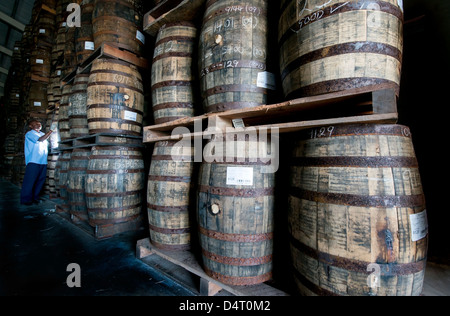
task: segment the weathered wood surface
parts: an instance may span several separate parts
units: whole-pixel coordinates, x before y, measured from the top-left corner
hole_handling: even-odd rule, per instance
[[[63,140],[70,139],[71,135],[70,131],[69,118],[70,97],[72,93],[72,84],[68,84],[63,87],[62,92],[62,96],[60,102],[59,110],[58,123],[61,140]]]
[[[421,295],[426,261],[428,236],[413,242],[411,215],[421,213],[425,210],[425,199],[423,194],[417,160],[415,156],[410,130],[404,125],[358,125],[328,126],[309,130],[298,136],[299,141],[293,147],[289,199],[289,229],[291,237],[291,248],[296,281],[302,294],[310,295]],[[368,286],[369,277],[375,282],[377,286]],[[372,265],[379,269],[377,274],[373,274]]]
[[[255,107],[260,105],[267,104],[268,85],[267,74],[267,59],[268,41],[267,14],[268,0],[257,0],[241,1],[229,0],[227,1],[207,1],[199,42],[199,61],[200,83],[203,105],[205,113],[216,112],[221,112],[232,109]]]
[[[86,197],[90,226],[99,226],[129,222],[141,217],[143,200],[143,191],[145,184],[145,174],[143,157],[140,148],[117,146],[94,146],[92,150],[88,165],[86,181]]]
[[[144,31],[150,35],[155,37],[162,26],[168,23],[178,22],[182,20],[184,21],[187,17],[193,20],[199,15],[203,13],[203,6],[206,0],[184,0],[179,3],[174,7],[172,7],[174,1],[170,0],[164,0],[156,7],[145,14],[144,19]],[[159,10],[163,5],[166,9],[170,6],[172,8],[162,14]],[[179,2],[178,0],[174,2]]]
[[[151,255],[156,255],[183,268],[199,277],[207,282],[223,289],[237,296],[289,296],[286,292],[275,288],[267,284],[263,283],[255,285],[241,286],[235,286],[222,283],[211,277],[206,274],[203,269],[195,254],[190,251],[177,251],[177,252],[159,249],[153,246],[148,238],[144,239],[138,240],[136,248],[137,257],[143,261],[146,262],[145,258]],[[207,295],[207,293],[201,293],[201,295]],[[176,279],[176,275],[171,276]],[[214,296],[214,292],[209,294]],[[212,288],[215,286],[209,286]]]
[[[230,151],[230,147],[227,147],[216,138],[217,143],[211,142],[206,145],[205,150],[207,156],[201,166],[199,175],[197,217],[200,241],[204,268],[207,274],[225,284],[238,285],[248,285],[262,283],[272,278],[273,226],[274,194],[274,173],[263,173],[267,162],[259,156],[258,151],[265,154],[269,153],[270,143],[262,141],[258,142],[253,139],[245,140],[245,136],[235,142],[237,149],[234,156]],[[217,158],[222,156],[222,162]]]
[[[152,75],[152,102],[155,124],[171,121],[184,117],[190,117],[194,116],[194,90],[195,72],[193,61],[194,54],[197,44],[196,40],[197,36],[197,30],[194,24],[187,22],[174,22],[176,23],[166,24],[159,30],[155,46],[151,75]]]
[[[92,20],[92,13],[94,9],[94,0],[84,0],[81,4],[81,27],[77,27],[75,33],[75,45],[77,64],[83,63],[92,53],[95,48],[93,33]]]
[[[144,105],[144,100],[142,79],[140,74],[136,67],[123,61],[111,59],[96,59],[92,64],[87,91],[87,112],[89,131],[90,134],[103,133],[115,133],[119,134],[140,136],[142,131],[142,125]]]
[[[191,118],[184,118],[174,121],[151,126],[144,127],[144,142],[153,142],[158,141],[179,139],[183,136],[177,134],[171,135],[170,133],[177,127],[185,126],[189,127],[193,126],[196,122],[218,118],[230,121],[233,119],[243,119],[245,124],[248,119],[252,119],[253,123],[260,121],[270,121],[277,117],[288,116],[305,111],[320,111],[325,107],[334,107],[335,104],[341,104],[344,102],[351,102],[355,98],[363,98],[372,103],[373,113],[369,115],[363,115],[357,111],[352,116],[300,121],[284,123],[261,124],[257,126],[269,129],[273,128],[277,128],[280,133],[297,131],[329,124],[362,123],[396,123],[398,118],[395,92],[391,89],[384,89],[387,87],[382,85],[375,88],[358,88],[317,96],[301,98],[276,104],[264,105],[252,108],[248,108],[232,110],[219,113],[210,113],[201,115]],[[200,133],[192,133],[191,136],[200,137],[205,136],[210,134],[206,132]]]
[[[75,78],[72,86],[71,93],[69,97],[69,101],[70,105],[68,112],[70,134],[70,138],[74,138],[89,135],[89,131],[87,119],[87,86],[89,79],[89,74],[78,74]]]
[[[356,87],[370,86],[389,83],[399,93],[403,45],[403,9],[398,0],[378,1],[351,1],[343,2],[336,0],[329,1],[321,0],[298,1],[284,0],[281,4],[281,16],[279,22],[280,70],[285,95],[288,99],[334,92]]]
[[[58,160],[55,171],[56,185],[58,193],[61,201],[60,208],[65,213],[69,214],[70,208],[68,201],[67,189],[68,177],[68,171],[70,163],[71,156],[71,152],[69,151],[63,153]]]
[[[86,175],[89,159],[91,153],[91,149],[83,149],[79,148],[72,151],[68,169],[67,180],[67,197],[70,210],[70,214],[71,214],[81,220],[87,222],[88,220],[88,216],[85,192]]]
[[[126,49],[135,54],[141,56],[143,53],[145,38],[141,37],[142,33],[143,16],[142,15],[142,0],[136,0],[129,1],[121,0],[113,1],[103,0],[95,0],[95,5],[92,16],[93,37],[96,49],[104,43]]]
[[[156,143],[154,149],[148,177],[147,196],[147,205],[150,235],[150,238],[153,245],[159,248],[173,250],[185,250],[190,248],[191,240],[191,220],[190,216],[195,210],[195,199],[192,193],[194,189],[192,176],[194,169],[193,148],[189,147],[176,147],[177,142],[160,142]]]

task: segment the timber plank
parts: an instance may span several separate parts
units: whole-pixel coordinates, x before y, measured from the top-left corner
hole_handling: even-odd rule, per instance
[[[200,277],[203,281],[202,290],[206,290],[205,294],[209,293],[213,295],[218,292],[219,288],[223,289],[236,296],[288,296],[289,294],[264,283],[250,286],[232,286],[224,284],[208,276],[204,271],[194,253],[187,251],[172,251],[162,250],[152,246],[148,237],[144,239],[138,240],[136,250],[138,259],[143,259],[149,255],[156,255],[170,262],[182,267],[188,271]],[[211,285],[207,283],[212,283]]]
[[[357,88],[328,94],[302,98],[279,103],[249,108],[238,109],[215,113],[209,113],[194,117],[188,117],[161,124],[144,127],[143,143],[149,143],[168,140],[179,140],[186,136],[201,137],[212,135],[217,131],[199,131],[204,120],[208,120],[208,127],[216,127],[223,131],[228,127],[233,126],[231,122],[234,119],[244,119],[247,123],[251,121],[253,126],[249,126],[237,129],[229,129],[230,132],[248,132],[250,128],[265,128],[270,129],[277,128],[280,133],[294,132],[304,129],[327,125],[331,125],[355,123],[396,123],[398,119],[396,92],[381,85],[376,90],[372,88]],[[319,113],[324,108],[356,99],[363,105],[369,103],[372,107],[372,111],[360,112],[345,116],[343,112],[339,117],[333,117],[278,123],[272,123],[274,119],[281,116],[288,117],[299,113],[314,112]],[[194,133],[187,133],[186,129],[182,129],[177,133],[173,132],[176,127],[194,128]],[[268,120],[270,124],[260,124]]]
[[[190,17],[190,19],[194,19],[200,10],[199,10],[204,4],[207,0],[184,0],[179,3],[179,0],[174,2],[179,4],[177,5],[166,12],[161,14],[161,8],[170,8],[169,4],[169,0],[163,1],[156,7],[147,13],[144,17],[144,31],[150,35],[155,37],[162,26],[168,23],[175,22],[182,20],[186,20],[186,17]]]

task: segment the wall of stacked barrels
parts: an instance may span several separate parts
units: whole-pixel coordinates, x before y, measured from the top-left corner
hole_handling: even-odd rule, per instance
[[[125,146],[96,146],[48,155],[55,184],[54,194],[62,200],[61,210],[92,226],[116,224],[139,219],[146,207],[150,241],[155,247],[175,251],[199,248],[205,273],[226,284],[249,285],[268,281],[276,275],[275,264],[292,278],[303,295],[419,295],[422,290],[428,238],[421,233],[426,215],[424,199],[410,131],[407,126],[370,124],[329,126],[289,136],[282,143],[280,168],[278,172],[265,172],[268,163],[257,155],[256,148],[270,156],[272,142],[241,139],[243,151],[222,161],[206,159],[201,163],[193,163],[196,148],[170,141],[156,142],[147,172],[141,150]],[[282,93],[284,99],[317,95],[353,88],[383,85],[398,92],[400,83],[403,27],[403,1],[389,0],[382,6],[368,6],[366,2],[310,1],[227,0],[206,2],[201,21],[181,21],[164,25],[155,38],[150,85],[154,124],[166,123],[180,118],[268,104],[273,93]],[[51,17],[41,13],[20,44],[20,62],[28,67],[15,81],[25,83],[15,89],[20,97],[17,124],[21,129],[27,117],[35,115],[58,123],[60,140],[65,140],[98,133],[115,133],[119,135],[142,135],[144,100],[142,76],[136,67],[125,62],[103,58],[95,61],[89,74],[77,75],[71,84],[63,84],[60,80],[90,54],[86,51],[107,42],[142,56],[142,42],[137,31],[142,30],[142,7],[139,1],[84,0],[80,3],[84,16],[80,29],[65,26],[69,1],[43,1],[58,12]],[[226,144],[216,136],[213,157],[227,154]],[[282,236],[290,254],[277,250],[276,233]],[[27,73],[48,79],[48,83],[31,80]]]

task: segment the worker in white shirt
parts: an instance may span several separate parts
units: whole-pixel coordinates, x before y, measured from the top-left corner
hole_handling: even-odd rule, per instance
[[[48,146],[48,142],[47,140],[53,131],[51,130],[45,134],[41,132],[42,126],[40,122],[36,120],[33,120],[29,122],[30,131],[25,136],[25,148],[24,148],[26,168],[21,191],[21,199],[20,197],[21,204],[28,205],[39,202],[39,195],[45,182],[47,170]]]

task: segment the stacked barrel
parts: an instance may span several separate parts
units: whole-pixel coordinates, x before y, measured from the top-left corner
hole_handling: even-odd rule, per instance
[[[144,178],[144,161],[140,147],[126,146],[126,137],[138,137],[142,135],[142,124],[144,113],[144,100],[142,79],[137,67],[127,62],[116,59],[100,58],[93,61],[89,73],[76,75],[72,84],[69,99],[70,108],[68,114],[70,130],[69,138],[74,139],[90,135],[105,134],[115,136],[117,142],[108,146],[96,145],[79,153],[84,159],[74,157],[76,149],[72,152],[72,160],[84,161],[82,173],[78,165],[78,176],[74,180],[83,178],[83,185],[73,184],[73,189],[84,193],[83,197],[78,194],[76,212],[72,214],[93,227],[139,227],[142,217]],[[143,36],[137,39],[135,34],[142,33],[142,5],[140,0],[132,1],[122,1],[86,0],[81,3],[81,26],[75,34],[75,48],[78,65],[82,63],[89,57],[93,50],[105,45],[111,45],[128,51],[141,57],[144,41]],[[80,202],[83,202],[85,208],[82,212]]]
[[[193,164],[194,149],[190,144],[186,147],[180,146],[174,141],[156,143],[154,148],[148,177],[147,196],[147,203],[150,237],[151,242],[157,247],[163,249],[178,250],[189,249],[191,242],[191,220],[190,215],[193,211],[192,194],[193,190],[194,162]],[[151,88],[154,120],[156,124],[173,121],[181,118],[194,116],[194,106],[195,102],[194,87],[193,55],[197,36],[197,29],[191,22],[181,22],[165,24],[159,31],[156,41],[152,65],[152,84]]]

